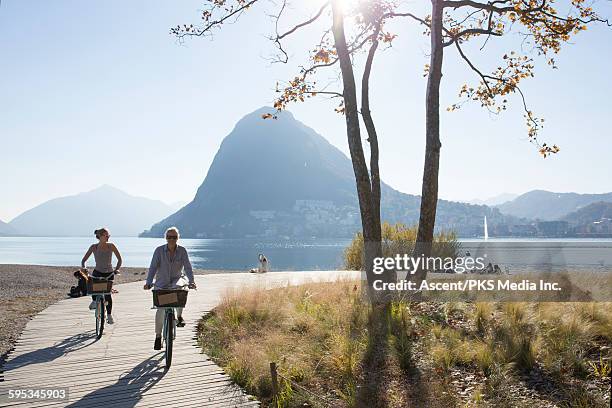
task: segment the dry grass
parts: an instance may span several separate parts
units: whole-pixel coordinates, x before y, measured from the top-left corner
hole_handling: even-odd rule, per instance
[[[478,400],[485,400],[496,406],[517,406],[507,392],[509,378],[522,381],[542,394],[541,398],[548,399],[546,389],[552,389],[563,398],[549,396],[554,401],[562,405],[567,401],[573,401],[567,406],[607,406],[609,399],[606,392],[611,354],[612,334],[610,327],[612,319],[612,305],[608,303],[506,303],[493,304],[478,303],[464,306],[470,311],[467,322],[461,319],[444,324],[431,325],[428,347],[428,353],[433,365],[444,375],[449,375],[458,369],[476,369],[475,374],[485,376],[485,397],[479,396]],[[599,392],[592,393],[592,388],[597,388]]]
[[[355,399],[357,373],[366,348],[368,308],[361,300],[361,294],[354,282],[339,282],[332,284],[309,284],[269,290],[257,289],[243,290],[225,295],[220,305],[200,322],[200,339],[206,352],[223,366],[234,381],[264,400],[271,397],[271,385],[269,363],[273,361],[278,363],[280,375],[309,388],[327,398],[342,401],[349,405]],[[304,398],[283,382],[287,396],[287,406],[301,405]]]
[[[220,305],[200,322],[200,340],[205,351],[228,372],[232,379],[269,405],[271,394],[269,362],[278,362],[280,375],[292,381],[281,380],[281,396],[276,406],[291,407],[317,406],[418,407],[460,407],[467,406],[504,407],[527,406],[531,407],[558,406],[596,407],[609,405],[609,379],[612,337],[612,303],[414,303],[396,302],[381,310],[373,310],[363,301],[359,284],[355,282],[312,283],[270,290],[248,289],[227,293]],[[302,391],[291,381],[326,399],[320,399]]]

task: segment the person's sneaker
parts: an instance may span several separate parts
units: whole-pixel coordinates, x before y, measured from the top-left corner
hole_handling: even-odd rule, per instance
[[[96,308],[96,301],[92,301],[89,305],[89,309],[91,310],[95,310]]]
[[[184,319],[182,317],[178,317],[177,320],[177,327],[184,327],[185,325]]]
[[[114,320],[111,314],[108,314],[107,319],[107,323],[110,325],[114,324]]]
[[[155,339],[154,346],[154,350],[161,350],[161,337],[156,337]]]

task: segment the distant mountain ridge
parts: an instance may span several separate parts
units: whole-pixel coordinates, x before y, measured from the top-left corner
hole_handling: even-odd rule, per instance
[[[521,195],[513,200],[497,206],[501,213],[518,217],[523,217],[531,219],[550,220],[557,220],[592,203],[603,201],[604,202],[612,202],[612,193],[596,194],[557,193],[541,190],[534,190]]]
[[[0,220],[0,236],[11,236],[18,235],[18,231],[9,224],[4,222]]]
[[[473,199],[465,202],[472,204],[479,205],[496,206],[513,200],[519,196],[518,194],[508,193],[503,193],[498,195],[484,199]]]
[[[257,237],[350,237],[361,227],[352,163],[346,155],[313,130],[295,119],[289,111],[280,113],[277,120],[262,120],[261,115],[275,111],[265,106],[243,117],[221,144],[204,180],[192,201],[170,216],[153,225],[142,236],[161,236],[168,226],[175,225],[179,227],[183,236],[216,238]],[[504,219],[498,210],[487,207],[440,200],[438,207],[438,229],[454,229],[463,235],[470,236],[481,233],[484,215],[492,222]],[[381,211],[383,220],[412,224],[418,222],[420,197],[399,192],[382,183]]]
[[[57,198],[47,201],[23,213],[11,221],[9,225],[24,235],[37,236],[92,236],[95,229],[101,226],[107,226],[115,236],[135,236],[154,221],[171,213],[175,210],[164,202],[141,197],[134,197],[112,186],[104,185],[91,191],[69,196]]]
[[[600,221],[604,219],[612,219],[612,202],[607,202],[599,201],[601,202],[596,202],[583,207],[576,211],[566,215],[563,219],[574,225],[582,225]]]

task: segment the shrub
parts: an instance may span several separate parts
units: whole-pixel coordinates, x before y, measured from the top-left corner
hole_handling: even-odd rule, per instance
[[[482,341],[477,341],[473,346],[474,356],[474,360],[476,364],[483,373],[487,375],[491,373],[491,369],[495,362],[495,358],[494,351],[489,343],[486,343]]]
[[[612,368],[609,361],[605,361],[600,355],[599,361],[594,362],[590,360],[589,365],[591,368],[591,375],[597,378],[606,379],[604,378],[610,377],[611,371],[612,373]]]
[[[416,240],[418,226],[409,227],[401,223],[391,224],[385,221],[381,227],[382,253],[384,257],[392,257],[398,254],[402,255],[405,254],[412,255]],[[457,256],[460,245],[454,232],[447,232],[441,231],[434,236],[434,243],[432,249],[432,256],[437,256],[443,258],[449,257],[454,258]],[[364,241],[362,233],[358,232],[344,252],[344,258],[345,268],[351,270],[363,270],[364,266]]]
[[[528,371],[534,366],[536,359],[536,353],[534,344],[536,337],[534,333],[536,329],[531,321],[532,316],[530,310],[524,304],[516,303],[505,303],[501,306],[503,311],[501,325],[494,327],[493,339],[500,352],[501,362],[506,363],[514,363],[516,368],[523,371]]]
[[[444,371],[447,371],[455,365],[456,361],[455,355],[450,347],[444,344],[439,344],[430,349],[431,356],[435,367]]]
[[[475,306],[473,313],[473,319],[476,330],[479,336],[482,337],[485,335],[489,321],[492,315],[492,308],[491,303],[485,302],[477,302]]]
[[[411,326],[408,308],[406,302],[393,302],[390,307],[389,316],[390,339],[396,353],[399,363],[401,369],[407,370],[411,367],[412,351],[412,341],[410,337],[409,330]]]

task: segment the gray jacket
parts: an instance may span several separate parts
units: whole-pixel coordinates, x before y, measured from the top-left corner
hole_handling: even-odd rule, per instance
[[[160,289],[170,289],[185,285],[184,274],[188,277],[190,284],[194,282],[193,270],[186,250],[183,246],[177,245],[173,259],[170,259],[170,255],[167,244],[158,247],[155,249],[146,280],[147,285],[151,286],[155,276],[155,288]]]

